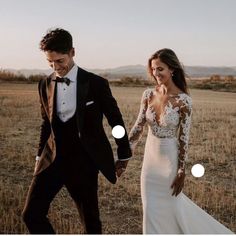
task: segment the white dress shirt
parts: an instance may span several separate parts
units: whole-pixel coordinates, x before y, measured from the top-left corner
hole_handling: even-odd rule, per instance
[[[77,88],[77,77],[78,67],[75,63],[74,65],[71,69],[64,77],[68,78],[71,81],[69,85],[65,83],[57,83],[57,95],[56,99],[57,103],[57,114],[61,121],[65,122],[69,120],[75,113],[76,109],[77,93],[76,94]]]

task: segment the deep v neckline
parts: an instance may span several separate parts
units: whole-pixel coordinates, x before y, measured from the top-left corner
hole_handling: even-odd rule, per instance
[[[174,105],[170,102],[171,98],[173,99],[177,99],[175,98],[179,96],[179,95],[183,93],[184,92],[180,92],[177,94],[169,94],[167,100],[167,101],[163,107],[162,111],[159,114],[155,108],[155,105],[151,105],[150,103],[150,109],[153,114],[154,117],[153,118],[155,123],[159,126],[163,125],[162,124],[163,117],[166,115],[166,111],[171,107],[173,108]],[[157,91],[153,91],[153,94],[154,98],[155,98]]]
[[[169,105],[172,105],[170,101],[168,100],[166,104],[164,106],[163,110],[159,113],[157,113],[157,112],[153,105],[150,105],[150,109],[153,114],[154,122],[159,126],[163,125],[162,124],[162,120],[165,114],[166,114],[166,110],[171,106]]]

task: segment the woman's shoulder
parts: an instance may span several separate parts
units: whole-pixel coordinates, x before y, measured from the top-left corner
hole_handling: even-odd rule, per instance
[[[188,101],[192,100],[191,96],[189,94],[182,92],[180,94],[179,92],[179,97],[185,100],[190,100]]]
[[[180,97],[184,99],[192,100],[191,96],[188,94],[184,92],[181,92],[177,95]]]
[[[178,100],[181,101],[182,104],[188,107],[191,107],[192,105],[192,99],[190,95],[186,93],[182,92],[178,94]]]

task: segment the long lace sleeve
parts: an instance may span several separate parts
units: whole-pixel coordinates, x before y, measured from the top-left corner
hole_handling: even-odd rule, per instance
[[[148,105],[148,99],[150,92],[150,90],[145,90],[142,96],[140,107],[140,110],[136,121],[129,134],[129,139],[131,150],[133,151],[135,147],[141,138],[142,137],[143,129],[144,126],[146,122],[146,112]]]
[[[192,108],[192,100],[190,96],[184,95],[184,97],[180,98],[181,102],[180,111],[180,116],[179,135],[179,157],[178,155],[179,163],[179,168],[184,168],[185,161],[187,158],[188,145],[190,129],[191,122]]]

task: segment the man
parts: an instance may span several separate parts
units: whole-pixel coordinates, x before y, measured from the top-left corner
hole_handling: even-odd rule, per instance
[[[54,72],[47,78],[40,81],[38,87],[41,105],[42,121],[39,146],[34,175],[28,194],[23,214],[23,218],[28,228],[30,233],[43,234],[51,234],[55,232],[47,217],[50,204],[55,196],[64,185],[67,188],[79,211],[84,229],[84,233],[95,234],[103,233],[99,216],[97,191],[98,187],[98,171],[101,171],[106,178],[112,183],[116,183],[116,175],[119,177],[125,169],[131,154],[128,140],[127,133],[120,139],[115,139],[117,146],[118,160],[115,165],[111,146],[107,138],[102,125],[103,115],[105,115],[109,124],[112,128],[117,125],[125,126],[123,120],[116,102],[112,95],[107,80],[86,71],[78,67],[73,60],[75,53],[72,42],[72,37],[68,31],[61,29],[56,29],[48,32],[42,39],[40,43],[40,48],[45,54],[48,61]]]

